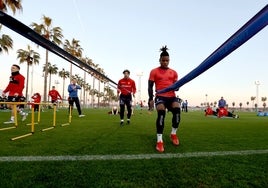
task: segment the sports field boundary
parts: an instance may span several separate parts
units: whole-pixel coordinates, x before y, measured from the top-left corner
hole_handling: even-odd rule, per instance
[[[152,154],[137,154],[129,155],[125,154],[119,155],[80,155],[74,156],[70,155],[54,156],[12,156],[0,157],[0,162],[28,162],[41,161],[39,162],[46,161],[89,161],[106,160],[104,161],[111,160],[128,160],[159,159],[180,158],[184,158],[205,157],[226,156],[231,156],[238,155],[242,156],[249,155],[264,154],[268,154],[268,149],[264,149],[266,150],[251,150],[231,151],[227,151],[205,152],[198,152],[178,153],[174,153]]]

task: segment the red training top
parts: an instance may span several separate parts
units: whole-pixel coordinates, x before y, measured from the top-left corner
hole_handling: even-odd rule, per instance
[[[129,78],[123,78],[119,80],[117,89],[119,90],[116,92],[120,93],[120,91],[122,95],[127,95],[132,93],[135,94],[136,92],[136,86],[134,80],[133,80]]]
[[[58,99],[62,100],[62,98],[58,91],[54,89],[53,89],[51,90],[50,90],[48,95],[50,96],[52,100],[57,100]]]
[[[178,75],[176,71],[169,68],[166,69],[159,67],[158,68],[152,69],[149,76],[149,80],[154,82],[155,83],[155,87],[156,91],[157,91],[161,90],[170,86],[178,80]],[[175,97],[175,91],[171,91],[163,93],[159,94],[156,94],[156,96],[171,97]]]
[[[19,94],[17,95],[19,96],[23,96],[22,92],[24,88],[24,85],[25,77],[18,72],[13,72],[11,76],[10,75],[9,83],[5,90],[2,92],[6,93],[9,92],[8,96],[15,96],[15,93]]]
[[[209,115],[213,115],[213,111],[211,107],[207,107],[206,111],[205,116]]]
[[[39,93],[35,93],[31,98],[32,98],[34,103],[40,103],[41,101],[41,95]]]

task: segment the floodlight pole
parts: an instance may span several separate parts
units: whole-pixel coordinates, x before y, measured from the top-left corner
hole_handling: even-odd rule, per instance
[[[137,91],[138,95],[138,101],[140,104],[141,98],[141,77],[143,76],[143,72],[139,72],[137,73],[138,79],[138,93]]]
[[[54,82],[56,86],[57,91],[58,89],[58,85],[61,83],[57,80],[54,81]]]
[[[256,110],[258,110],[259,104],[259,88],[260,82],[259,81],[255,81],[256,89]]]

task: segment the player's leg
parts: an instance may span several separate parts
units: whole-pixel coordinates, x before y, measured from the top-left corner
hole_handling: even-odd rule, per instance
[[[120,105],[120,125],[123,125],[124,121],[125,106],[125,101],[126,99],[122,96],[120,96],[119,107]]]
[[[155,97],[155,104],[157,112],[156,127],[157,139],[156,150],[160,152],[163,152],[164,150],[163,138],[162,137],[164,129],[165,120],[166,110],[164,98]]]
[[[132,102],[131,98],[126,101],[127,111],[127,124],[130,124],[130,120],[132,113],[132,103],[131,105]]]
[[[180,108],[180,104],[175,98],[171,105],[172,119],[172,128],[171,132],[170,137],[172,141],[173,145],[179,145],[179,140],[177,136],[177,131],[179,127],[180,119],[180,115],[181,113]]]

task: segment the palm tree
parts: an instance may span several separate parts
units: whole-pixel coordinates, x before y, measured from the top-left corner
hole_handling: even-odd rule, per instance
[[[34,64],[39,64],[40,56],[40,54],[31,49],[30,45],[27,45],[27,50],[25,50],[21,49],[17,50],[17,59],[19,59],[19,63],[23,63],[26,62],[27,64],[27,72],[26,89],[26,93],[25,97],[28,102],[28,92],[29,76],[29,67],[33,65]],[[33,80],[32,81],[33,83]]]
[[[261,101],[263,102],[264,111],[266,106],[265,100],[266,102],[267,98],[267,97],[261,97]]]
[[[251,95],[252,106],[254,109],[254,102],[256,98],[257,97],[252,96]]]
[[[232,102],[232,105],[234,109],[235,103],[236,102]]]
[[[21,0],[0,0],[0,10],[4,12],[7,12],[7,8],[11,9],[13,13],[14,14],[15,14],[17,10],[23,11],[22,10]]]
[[[2,34],[1,38],[0,39],[0,52],[1,54],[4,50],[7,54],[8,52],[8,50],[13,48],[13,41],[9,35]],[[3,25],[0,25],[0,31],[2,26]]]
[[[22,10],[21,0],[0,0],[0,10],[4,12],[7,12],[7,8],[11,9],[14,15],[18,9],[19,10],[23,11]],[[0,39],[0,54],[2,51],[6,51],[4,52],[8,53],[8,50],[13,48],[13,41],[9,35],[7,35],[3,34]],[[0,25],[0,31],[2,26],[3,25]]]
[[[62,33],[62,29],[59,27],[52,27],[52,19],[48,17],[44,16],[42,18],[43,22],[42,24],[32,23],[31,26],[33,29],[35,31],[41,35],[48,40],[49,40],[58,45],[62,44],[62,41],[61,41],[63,37]],[[47,101],[47,97],[46,98],[45,96],[47,96],[47,84],[48,68],[48,51],[46,48],[46,57],[44,69],[44,101],[45,102]]]
[[[63,100],[65,97],[64,93],[65,89],[65,79],[69,77],[70,75],[68,71],[65,71],[64,67],[61,71],[60,70],[58,75],[63,79],[63,85],[62,96]]]
[[[105,96],[106,97],[105,100],[106,101],[108,102],[108,105],[111,104],[111,100],[114,98],[115,94],[114,95],[114,90],[112,90],[110,86],[108,84],[107,82],[107,84],[104,88]],[[201,103],[201,107],[203,104],[204,103]]]
[[[85,86],[83,92],[84,90],[83,95],[83,97],[85,101],[84,105],[86,105],[87,100],[86,99],[86,91],[90,90],[87,88],[86,89],[86,85],[90,85],[87,83],[86,74],[87,76],[87,72],[88,71],[84,70],[84,78]],[[83,58],[80,58],[81,61],[86,64],[90,66],[92,66],[93,62],[92,64],[92,59],[91,59],[87,57]]]
[[[71,43],[70,41],[66,39],[63,47],[65,51],[66,51],[75,57],[80,58],[82,57],[82,53],[83,49],[80,45],[79,42],[81,41],[74,39],[72,39]],[[70,65],[70,78],[72,78],[72,62]]]
[[[44,73],[46,68],[48,70],[49,78],[49,90],[51,87],[51,78],[52,74],[57,74],[58,72],[58,67],[54,64],[55,65],[51,65],[51,63],[48,63],[48,67],[44,67],[47,65],[44,65],[43,70]],[[44,96],[44,98],[47,98],[49,96]]]
[[[263,106],[263,111],[265,111],[266,103],[264,101]]]
[[[242,103],[242,102],[239,103],[240,109],[241,110],[243,104]]]
[[[86,93],[85,98],[84,98],[86,105],[88,101],[88,97],[87,99],[88,95],[87,95],[91,89],[91,85],[88,84],[90,83],[86,83],[84,86],[84,90]]]

